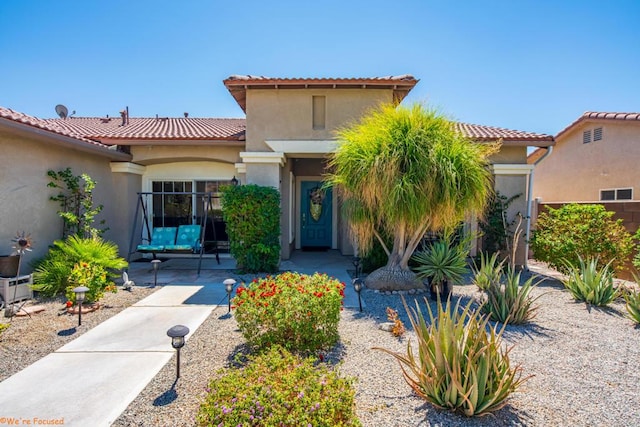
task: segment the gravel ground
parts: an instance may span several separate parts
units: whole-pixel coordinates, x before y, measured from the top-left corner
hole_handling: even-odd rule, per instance
[[[385,308],[391,307],[404,314],[400,295],[383,295],[366,289],[362,295],[367,307],[363,313],[345,309],[340,324],[341,341],[326,358],[329,363],[342,362],[339,366],[341,373],[356,378],[356,402],[358,415],[364,426],[630,426],[640,425],[640,396],[637,391],[640,380],[640,331],[625,315],[624,305],[620,300],[607,309],[590,308],[574,301],[557,280],[549,278],[533,291],[538,298],[538,316],[528,326],[508,326],[504,332],[505,345],[514,345],[511,355],[512,363],[522,365],[524,376],[532,376],[517,393],[512,395],[507,406],[494,414],[472,419],[436,409],[414,395],[403,379],[397,362],[390,356],[370,348],[381,347],[404,352],[412,331],[401,340],[378,328],[386,319]],[[243,341],[234,319],[223,316],[226,310],[220,308],[196,331],[182,351],[181,379],[174,385],[175,361],[169,362],[113,425],[120,426],[143,426],[158,425],[191,426],[209,380],[216,371],[230,364],[234,354],[243,350]],[[478,296],[475,286],[454,287],[454,295],[466,299]],[[547,273],[539,264],[531,269]]]
[[[358,416],[365,426],[640,426],[640,368],[640,330],[627,318],[623,302],[618,301],[605,309],[592,308],[574,301],[557,280],[548,278],[534,290],[539,307],[537,316],[528,326],[507,326],[504,335],[505,345],[512,345],[511,362],[522,365],[524,376],[532,376],[519,391],[512,395],[507,406],[491,415],[472,419],[436,409],[414,395],[403,379],[397,362],[390,356],[370,348],[382,347],[402,352],[414,334],[410,331],[401,340],[378,328],[386,320],[386,307],[395,308],[407,322],[399,295],[385,295],[366,290],[361,293],[366,305],[364,312],[344,310],[340,324],[341,341],[326,357],[327,363],[338,363],[342,374],[356,378],[356,403]],[[230,365],[234,355],[245,350],[235,319],[225,316],[227,307],[219,307],[194,333],[182,351],[181,379],[175,384],[175,359],[168,363],[115,422],[115,426],[192,426],[209,379],[220,369]],[[3,354],[0,360],[2,379],[75,337],[59,337],[55,332],[65,327],[44,324],[28,343],[11,338],[26,321],[17,318],[11,328],[1,336]],[[478,295],[474,286],[454,286],[454,297],[473,298]],[[95,318],[96,324],[132,302],[112,303],[102,319]],[[73,323],[69,317],[56,315],[51,321]],[[138,288],[132,295],[122,291],[113,296],[141,296]],[[9,362],[5,349],[13,347],[10,354],[20,362]],[[533,264],[532,270],[550,274],[539,264]],[[62,305],[61,301],[51,305],[54,312]],[[416,296],[406,296],[411,303]]]
[[[42,306],[46,309],[29,317],[16,316],[10,319],[4,317],[4,309],[0,314],[0,323],[9,323],[10,327],[0,334],[0,382],[36,361],[61,347],[102,322],[157,290],[143,287],[136,287],[133,292],[129,292],[120,290],[116,293],[106,293],[100,303],[102,308],[87,315],[83,315],[81,328],[77,328],[77,316],[66,314],[65,298],[61,296],[56,298],[45,298],[37,297],[29,302],[25,307]]]

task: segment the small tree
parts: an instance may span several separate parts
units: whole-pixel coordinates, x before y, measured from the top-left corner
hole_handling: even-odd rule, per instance
[[[508,251],[509,242],[514,236],[513,226],[516,224],[517,218],[507,219],[507,210],[514,200],[520,197],[521,193],[508,197],[497,192],[490,201],[486,213],[485,219],[478,224],[483,233],[483,250],[488,253],[491,253]]]
[[[575,266],[580,265],[580,259],[598,259],[598,268],[602,268],[611,261],[614,268],[619,271],[625,269],[624,265],[630,255],[633,248],[632,236],[625,230],[622,220],[611,219],[614,213],[606,210],[603,205],[595,204],[567,204],[558,209],[549,208],[548,212],[544,212],[539,215],[530,243],[536,259],[548,263],[551,267],[563,272],[568,272],[567,264]]]
[[[88,174],[84,173],[79,176],[74,176],[70,168],[67,168],[58,172],[50,170],[46,173],[52,180],[48,183],[48,187],[60,189],[60,193],[55,196],[51,196],[50,200],[55,201],[60,203],[61,209],[57,212],[64,222],[63,233],[63,238],[73,235],[85,238],[93,236],[101,236],[106,229],[93,228],[95,217],[103,210],[103,205],[94,206],[93,201],[93,193],[96,183]],[[104,219],[99,223],[104,225]]]
[[[252,185],[244,185],[242,186],[227,186],[222,189],[222,210],[230,243],[230,250],[237,262],[240,269],[249,272],[275,272],[278,268],[280,256],[280,194],[275,188]]]
[[[328,164],[333,173],[328,176],[328,182],[338,188],[344,201],[345,211],[349,219],[352,237],[364,255],[369,251],[374,239],[378,240],[386,252],[388,259],[386,266],[371,273],[366,280],[367,286],[378,289],[408,289],[422,286],[408,264],[414,251],[427,231],[434,231],[455,227],[469,211],[483,212],[492,187],[488,156],[497,150],[498,144],[476,144],[457,131],[453,123],[437,113],[418,104],[407,108],[386,104],[364,116],[359,122],[338,131],[339,146]],[[390,248],[384,240],[385,235],[392,237],[393,243]]]

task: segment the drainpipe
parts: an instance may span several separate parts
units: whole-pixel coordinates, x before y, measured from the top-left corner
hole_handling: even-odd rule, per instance
[[[528,268],[529,246],[531,221],[532,207],[533,185],[533,180],[535,167],[543,160],[551,154],[553,150],[553,146],[548,146],[545,154],[536,161],[535,161],[531,170],[529,174],[529,180],[527,200],[526,229],[525,227],[525,254],[524,267],[528,272]]]

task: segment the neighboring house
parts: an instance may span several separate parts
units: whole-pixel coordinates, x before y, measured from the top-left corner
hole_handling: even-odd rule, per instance
[[[273,78],[250,76],[232,76],[223,82],[246,114],[244,119],[185,118],[130,118],[126,112],[116,118],[91,118],[75,117],[43,120],[0,108],[0,178],[0,242],[8,242],[15,232],[23,230],[31,233],[37,242],[38,255],[44,255],[48,244],[61,235],[62,224],[55,212],[58,207],[47,199],[53,193],[46,188],[46,170],[71,167],[76,174],[87,172],[99,183],[95,191],[96,203],[105,204],[104,216],[110,229],[104,237],[118,243],[124,256],[127,252],[140,192],[152,193],[147,197],[149,221],[155,225],[182,215],[182,221],[198,221],[202,215],[201,198],[171,192],[217,192],[220,185],[229,184],[235,177],[242,184],[251,183],[275,187],[281,192],[282,259],[288,259],[293,250],[304,248],[333,248],[348,256],[354,252],[336,194],[329,189],[324,196],[321,216],[311,214],[310,196],[322,183],[327,156],[335,147],[334,130],[358,119],[368,110],[383,102],[400,102],[418,82],[413,76],[405,75],[392,77],[339,79],[329,78]],[[554,144],[553,136],[459,123],[457,129],[478,142],[502,140],[502,148],[492,159],[496,190],[505,195],[524,194],[510,208],[511,212],[527,212],[528,184],[532,167],[527,164],[527,146],[548,147]],[[140,231],[133,235],[136,244],[141,240]]]
[[[556,144],[551,154],[536,165],[533,196],[544,203],[557,202],[588,202],[640,200],[640,170],[637,165],[640,158],[640,113],[621,113],[585,112],[582,116],[557,134],[555,138]],[[529,156],[529,163],[534,163],[542,157],[547,149],[540,148]]]

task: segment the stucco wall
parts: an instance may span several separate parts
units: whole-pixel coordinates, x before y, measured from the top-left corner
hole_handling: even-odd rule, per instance
[[[637,164],[640,157],[640,122],[596,121],[594,122],[582,122],[569,132],[558,137],[553,153],[536,166],[533,193],[535,198],[541,198],[542,202],[599,201],[601,189],[633,188],[633,200],[640,200],[640,188],[638,184],[640,177]],[[603,140],[583,143],[583,131],[603,127]]]
[[[392,102],[392,91],[384,89],[253,89],[247,91],[247,112],[246,151],[271,151],[263,141],[270,139],[321,140],[332,139],[334,129],[360,117],[366,110],[383,102]],[[312,116],[312,96],[326,96],[326,116],[325,129],[313,129]]]
[[[240,158],[239,153],[244,150],[243,146],[203,145],[196,146],[182,145],[176,146],[148,145],[142,146],[131,146],[131,152],[134,162],[141,165],[149,165],[163,163],[185,161],[196,161],[200,160],[215,161],[232,164],[240,162]]]
[[[37,139],[13,132],[0,131],[0,217],[0,254],[11,253],[11,240],[17,232],[30,233],[34,241],[33,251],[28,254],[26,259],[25,270],[30,270],[29,263],[45,255],[53,241],[62,237],[63,222],[57,213],[60,205],[49,200],[50,196],[58,194],[55,190],[47,187],[49,181],[47,170],[60,170],[70,167],[75,175],[87,172],[97,183],[94,193],[94,205],[104,204],[104,209],[97,219],[105,219],[110,230],[105,234],[105,238],[121,244],[123,236],[127,236],[126,225],[122,223],[122,207],[126,197],[119,186],[115,185],[108,159],[52,144],[45,139]],[[127,248],[121,247],[121,252]]]

